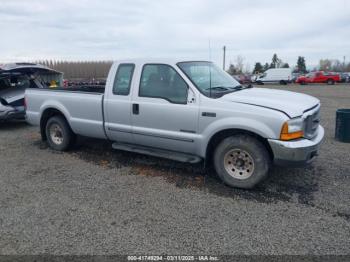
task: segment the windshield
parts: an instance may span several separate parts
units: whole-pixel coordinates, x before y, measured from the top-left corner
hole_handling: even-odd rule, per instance
[[[224,71],[211,62],[181,62],[177,64],[179,67],[199,90],[200,92],[209,97],[216,97],[221,96],[230,92],[235,91],[242,86],[232,77]]]

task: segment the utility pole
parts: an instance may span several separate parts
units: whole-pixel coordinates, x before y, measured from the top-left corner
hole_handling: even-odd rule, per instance
[[[226,58],[226,46],[223,46],[223,70],[225,70]]]

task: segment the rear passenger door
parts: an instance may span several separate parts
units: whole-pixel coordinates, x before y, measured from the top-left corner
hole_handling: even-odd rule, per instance
[[[142,69],[138,89],[133,95],[132,108],[132,120],[134,140],[137,144],[158,148],[182,152],[191,153],[195,153],[195,142],[197,134],[199,104],[194,92],[190,88],[186,82],[176,70],[172,66],[165,64],[145,64]]]
[[[134,74],[135,66],[134,64],[126,63],[123,63],[116,66],[118,67],[111,69],[115,72],[108,79],[107,85],[113,85],[113,88],[107,88],[108,92],[105,96],[104,105],[105,124],[105,128],[107,135],[111,140],[121,142],[132,143],[133,141],[131,119],[131,89],[133,82],[133,78]]]

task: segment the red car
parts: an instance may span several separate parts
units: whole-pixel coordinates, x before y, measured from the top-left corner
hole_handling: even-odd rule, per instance
[[[301,76],[296,79],[296,83],[298,83],[302,85],[312,83],[327,83],[328,85],[332,85],[336,83],[336,82],[340,82],[340,75],[335,73],[329,72],[318,71],[316,72],[312,72],[308,74],[305,76]]]

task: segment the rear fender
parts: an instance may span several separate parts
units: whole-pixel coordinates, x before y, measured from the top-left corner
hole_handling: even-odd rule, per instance
[[[40,108],[40,119],[41,119],[45,111],[49,109],[54,109],[62,113],[65,117],[69,124],[70,122],[71,116],[69,112],[64,105],[57,101],[53,100],[48,100],[43,103],[43,104]]]

